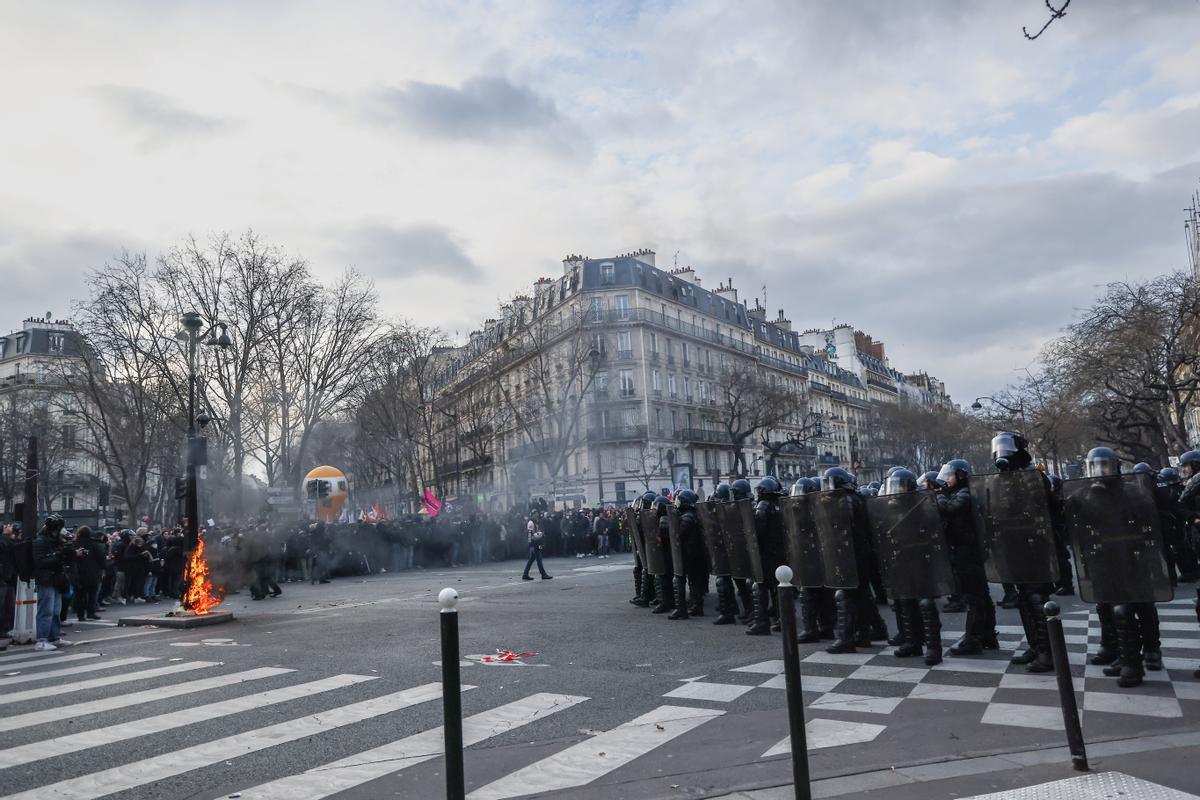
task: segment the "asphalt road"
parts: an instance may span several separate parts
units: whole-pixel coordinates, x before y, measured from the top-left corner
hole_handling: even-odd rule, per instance
[[[238,619],[224,626],[183,632],[95,625],[67,630],[76,645],[44,658],[14,647],[0,656],[0,791],[6,797],[213,799],[227,797],[435,798],[442,796],[441,719],[437,592],[448,585],[458,590],[464,684],[463,709],[468,720],[467,785],[476,800],[519,796],[590,798],[710,797],[736,790],[785,784],[790,778],[779,636],[747,637],[739,626],[713,627],[712,617],[672,622],[626,603],[632,592],[629,558],[548,561],[554,581],[521,582],[517,563],[338,580],[324,587],[285,583],[283,597],[254,603],[244,593],[226,600]],[[1052,677],[1029,677],[997,656],[948,660],[935,671],[876,647],[853,658],[827,659],[817,646],[801,646],[812,774],[819,779],[921,764],[937,780],[939,765],[974,756],[1061,747],[1065,740]],[[1188,586],[1175,604],[1162,606],[1168,669],[1140,689],[1125,692],[1082,666],[1082,654],[1097,625],[1082,604],[1064,603],[1088,742],[1123,740],[1200,730],[1200,684],[1190,674],[1200,659],[1200,639]],[[534,653],[517,664],[491,665],[479,661],[499,649]],[[1001,611],[1002,638],[1017,644],[1017,614]],[[963,615],[943,615],[947,646]],[[152,609],[110,607],[105,620]]]

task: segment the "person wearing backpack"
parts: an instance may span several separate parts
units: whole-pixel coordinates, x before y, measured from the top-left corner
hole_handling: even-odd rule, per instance
[[[75,559],[77,552],[64,544],[62,538],[64,523],[60,516],[51,514],[32,543],[32,560],[37,596],[36,625],[37,643],[34,650],[41,651],[55,650],[55,642],[65,642],[59,637],[62,595],[70,585],[66,573],[66,565]]]

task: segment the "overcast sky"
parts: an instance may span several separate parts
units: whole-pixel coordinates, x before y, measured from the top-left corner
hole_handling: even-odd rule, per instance
[[[745,296],[766,293],[801,328],[846,321],[884,340],[894,367],[940,375],[960,403],[1009,383],[1105,281],[1150,275],[1186,265],[1181,213],[1200,177],[1200,5],[1196,0],[1080,0],[1035,43],[1023,39],[1021,25],[1040,27],[1047,16],[1042,1],[862,2],[431,3],[203,2],[3,3],[0,7],[0,327],[11,328],[29,314],[66,314],[86,270],[125,248],[156,253],[191,233],[252,228],[331,275],[352,264],[375,278],[388,311],[466,333],[515,290],[542,275],[558,275],[567,252],[599,257],[649,246],[661,265],[691,264],[708,287],[731,275]]]

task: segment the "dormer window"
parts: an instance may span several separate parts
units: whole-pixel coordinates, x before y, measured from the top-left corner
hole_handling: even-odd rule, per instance
[[[63,350],[65,336],[61,333],[51,333],[49,336],[49,351],[52,353],[61,353]]]
[[[615,266],[611,263],[606,263],[601,265],[601,285],[613,285],[615,282]]]

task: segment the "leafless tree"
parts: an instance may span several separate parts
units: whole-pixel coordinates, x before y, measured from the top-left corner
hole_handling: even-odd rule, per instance
[[[665,454],[660,448],[654,447],[647,440],[640,443],[631,457],[624,459],[625,471],[636,476],[643,485],[645,491],[653,491],[651,484],[654,478],[666,477],[666,481],[670,484],[670,476]]]
[[[718,373],[714,386],[716,396],[715,419],[727,436],[726,446],[731,453],[735,472],[743,477],[749,472],[744,451],[747,441],[757,433],[782,427],[787,420],[802,412],[803,400],[800,394],[790,389],[784,383],[769,381],[755,361],[744,359],[734,361]]]
[[[879,403],[873,408],[871,421],[872,433],[871,442],[880,464],[902,465],[919,473],[937,469],[952,458],[964,458],[981,471],[986,471],[992,429],[983,421],[952,409],[930,408],[903,401],[894,403]]]
[[[1050,13],[1050,16],[1042,27],[1034,34],[1030,34],[1026,27],[1022,27],[1023,34],[1029,40],[1035,40],[1040,37],[1055,20],[1060,19],[1065,16],[1067,7],[1070,5],[1071,0],[1064,0],[1061,6],[1057,8],[1052,5],[1049,0],[1045,0],[1045,4]]]
[[[765,431],[762,435],[760,441],[766,455],[766,468],[769,474],[777,474],[777,462],[780,456],[798,452],[803,453],[807,451],[812,443],[828,435],[827,423],[819,412],[803,410],[795,412],[795,416],[781,437],[772,439]]]

